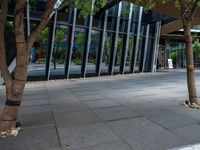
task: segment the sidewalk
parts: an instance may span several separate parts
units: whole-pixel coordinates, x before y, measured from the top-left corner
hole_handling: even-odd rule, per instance
[[[18,136],[13,138],[0,139],[0,150],[163,150],[176,148],[193,144],[200,144],[200,110],[195,110],[179,105],[187,99],[186,73],[182,71],[174,72],[160,72],[153,74],[140,74],[108,77],[104,77],[83,79],[77,79],[42,82],[33,82],[27,84],[19,117],[22,124],[22,130]],[[5,91],[0,86],[0,112],[2,111],[5,97]],[[200,72],[196,72],[197,89],[200,97]]]

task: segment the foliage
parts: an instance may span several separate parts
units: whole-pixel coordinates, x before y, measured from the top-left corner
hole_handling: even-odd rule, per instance
[[[89,58],[88,63],[96,64],[96,60],[94,59],[90,59]]]
[[[66,49],[67,48],[63,45],[66,45],[65,41],[66,43],[67,41],[67,30],[64,28],[58,28],[56,31],[55,38],[55,42],[54,51],[55,55],[56,55],[60,58],[62,54]]]
[[[121,13],[122,17],[127,16],[128,16],[128,15],[130,11],[130,3],[125,1],[122,3],[122,9]]]
[[[78,59],[74,60],[74,63],[77,65],[81,65],[81,59]]]
[[[45,27],[41,32],[39,37],[38,37],[36,41],[38,42],[43,46],[47,44],[48,42],[49,28],[47,27]]]
[[[142,6],[140,5],[144,6],[145,11],[146,10],[150,10],[156,6],[156,5],[160,5],[161,3],[164,4],[167,2],[174,2],[174,5],[178,8],[180,9],[180,0],[160,0],[160,4],[158,1],[157,4],[155,0],[136,0],[135,3],[137,5]],[[195,1],[197,2],[196,5],[199,6],[200,6],[200,0],[183,0],[186,5],[186,9],[187,8],[191,6],[191,4],[195,3]]]
[[[194,56],[197,61],[200,61],[200,43],[199,39],[195,39],[197,40],[194,40],[193,44],[193,48]]]
[[[40,64],[38,63],[46,63],[47,59],[45,58],[38,58],[36,62],[36,63]]]
[[[193,46],[194,53],[200,53],[200,43],[199,39],[196,39],[195,41],[194,39]]]
[[[84,32],[77,32],[76,37],[76,41],[75,42],[77,45],[77,52],[81,57],[82,55],[82,50],[84,47]]]
[[[68,1],[68,5],[69,7],[65,10],[69,12],[70,11],[74,9],[74,8],[78,8],[80,11],[80,15],[82,16],[86,16],[90,14],[93,15],[101,8],[106,5],[107,0],[64,0],[63,3],[64,5],[66,1],[67,3]]]

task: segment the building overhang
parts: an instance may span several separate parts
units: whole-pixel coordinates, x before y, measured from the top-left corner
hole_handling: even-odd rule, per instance
[[[161,26],[161,35],[162,35],[176,31],[180,29],[182,29],[182,25],[180,9],[176,7],[174,1],[169,1],[163,4],[160,0],[155,0],[156,4],[154,8],[153,7],[153,11],[157,12],[173,17],[177,19],[177,20],[174,21]],[[193,27],[194,26],[200,24],[200,8],[197,8],[194,18],[192,22]],[[126,0],[129,2],[135,3],[136,0]],[[144,0],[143,6],[145,6],[145,2]]]

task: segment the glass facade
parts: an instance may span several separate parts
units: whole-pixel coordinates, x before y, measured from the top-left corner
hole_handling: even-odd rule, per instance
[[[82,77],[89,76],[108,75],[124,73],[128,73],[141,72],[142,68],[143,58],[146,58],[145,65],[145,71],[151,71],[152,60],[155,49],[154,48],[154,40],[159,37],[155,37],[156,25],[155,27],[156,22],[151,22],[148,38],[146,40],[146,29],[148,24],[143,23],[141,16],[146,14],[140,9],[142,8],[126,2],[120,2],[120,3],[112,7],[108,10],[92,17],[79,17],[79,11],[75,12],[75,10],[69,13],[58,12],[56,19],[53,16],[47,27],[46,26],[34,44],[33,48],[30,51],[30,58],[28,70],[28,80],[36,79],[36,77],[43,77],[43,79],[64,78]],[[36,26],[38,17],[42,14],[42,10],[33,10],[35,11],[30,11],[31,21],[30,28],[32,29]],[[145,54],[145,44],[147,44],[147,51]],[[38,15],[34,12],[37,11]]]

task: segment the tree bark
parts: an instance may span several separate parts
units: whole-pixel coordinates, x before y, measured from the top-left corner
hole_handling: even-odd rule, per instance
[[[191,104],[193,103],[198,104],[197,93],[196,88],[194,66],[193,52],[192,43],[192,35],[191,33],[192,21],[195,11],[196,1],[195,4],[194,3],[192,7],[187,7],[184,1],[182,0],[180,0],[181,7],[181,11],[182,21],[184,31],[185,41],[186,46],[185,51],[186,62],[187,72],[187,84],[189,96],[189,100]],[[192,9],[189,9],[190,8]]]
[[[194,103],[198,104],[197,94],[196,87],[195,79],[194,64],[193,57],[192,40],[191,29],[190,22],[184,22],[184,31],[186,43],[186,47],[185,51],[186,57],[187,75],[187,82],[189,95],[189,99],[190,103]]]
[[[5,83],[6,89],[6,102],[0,123],[0,131],[7,131],[11,129],[16,127],[16,122],[20,106],[21,100],[23,95],[27,77],[28,62],[29,54],[29,49],[30,49],[43,28],[45,27],[49,20],[49,17],[52,11],[55,4],[56,0],[47,0],[46,8],[44,14],[43,19],[38,25],[35,30],[31,33],[27,40],[25,39],[24,28],[24,16],[25,0],[20,0],[16,1],[15,12],[15,17],[14,22],[15,26],[14,30],[16,41],[16,51],[17,49],[16,58],[16,68],[14,77],[12,78],[10,73],[9,73],[7,64],[6,63],[6,55],[5,51],[6,51],[4,40],[4,34],[7,14],[8,6],[8,0],[2,0],[1,2],[0,21],[0,69]]]
[[[23,21],[24,15],[25,1],[23,0],[18,0],[16,4],[15,11],[15,18],[14,20],[15,28],[16,48],[17,52],[16,57],[16,69],[14,79],[13,77],[11,86],[6,84],[6,102],[1,120],[0,129],[2,131],[6,131],[16,126],[16,122],[20,106],[20,104],[24,90],[27,75],[28,59],[28,49],[24,33],[24,25]]]

